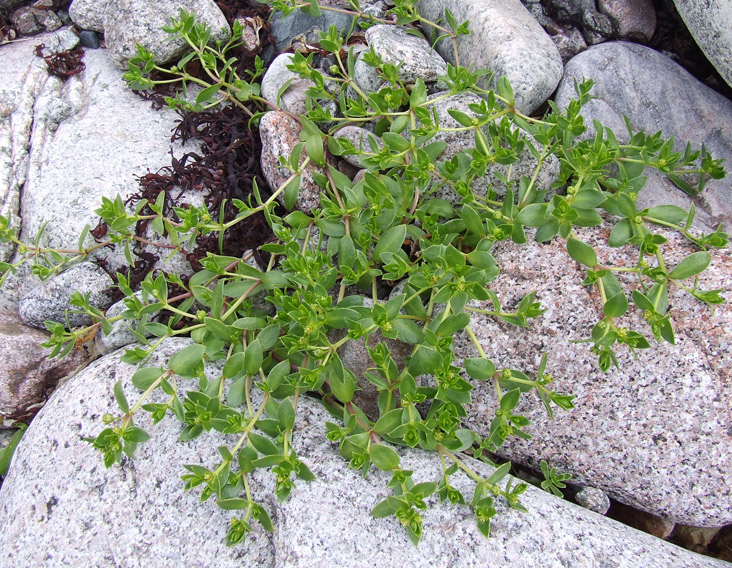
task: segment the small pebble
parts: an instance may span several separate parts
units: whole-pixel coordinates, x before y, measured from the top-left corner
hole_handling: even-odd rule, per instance
[[[98,36],[96,32],[92,30],[84,30],[80,32],[79,37],[81,45],[87,48],[94,49],[98,49],[100,46],[100,41]]]

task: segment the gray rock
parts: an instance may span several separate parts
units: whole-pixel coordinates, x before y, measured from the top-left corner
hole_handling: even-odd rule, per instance
[[[8,62],[27,60],[17,71],[10,65],[0,67],[0,77],[5,76],[10,80],[0,83],[0,148],[8,151],[0,153],[0,200],[4,208],[2,214],[22,218],[21,241],[32,244],[41,226],[46,226],[39,245],[50,248],[77,249],[79,235],[85,225],[96,226],[99,217],[93,212],[101,205],[102,197],[113,199],[118,193],[124,200],[140,190],[136,178],[170,163],[170,133],[177,119],[175,113],[154,111],[150,105],[127,88],[104,51],[89,51],[85,53],[86,70],[64,82],[47,74],[44,61],[32,55],[33,44],[23,43],[0,48],[1,52],[10,54]],[[39,281],[23,266],[17,277],[11,278],[3,289],[2,300],[11,307],[27,287]],[[111,271],[125,264],[123,252],[103,248],[96,253],[109,261]],[[157,266],[166,270],[186,271],[185,262],[174,258]],[[83,246],[90,247],[96,243],[88,236]],[[151,248],[152,252],[164,257],[160,250]],[[23,191],[22,206],[20,200],[21,187]],[[195,144],[186,150],[196,150]]]
[[[273,60],[262,79],[261,88],[261,96],[273,104],[296,115],[306,114],[306,90],[316,85],[308,79],[303,79],[295,73],[287,69],[287,65],[292,64],[293,54],[283,53]],[[289,86],[278,101],[278,94],[287,81],[291,81]]]
[[[732,62],[729,56],[732,46],[732,2],[728,0],[707,0],[703,2],[688,0],[674,0],[675,6],[697,44],[727,83],[732,86]]]
[[[43,42],[44,47],[41,51],[44,56],[55,54],[74,49],[79,45],[80,39],[70,28],[66,28],[50,35],[49,39]]]
[[[246,548],[227,548],[223,541],[231,514],[221,510],[212,502],[201,505],[198,491],[184,492],[180,475],[185,473],[182,464],[212,464],[218,457],[215,446],[232,443],[226,436],[202,437],[184,445],[177,441],[181,426],[176,420],[165,420],[154,428],[148,416],[136,418],[136,423],[149,431],[156,442],[141,445],[136,452],[136,461],[105,469],[101,455],[81,437],[96,436],[104,427],[100,419],[103,413],[119,413],[112,391],[115,381],[123,379],[128,400],[135,401],[140,394],[129,381],[135,367],[120,362],[122,350],[94,362],[59,389],[29,428],[26,441],[19,446],[8,476],[0,493],[0,515],[4,527],[15,526],[15,534],[0,537],[0,548],[11,566],[109,566],[120,562],[129,567],[204,566],[214,565],[224,568],[247,566],[273,566],[271,537],[258,528],[247,539]],[[151,360],[152,365],[163,365],[171,355],[190,343],[187,339],[165,340]],[[255,487],[255,499],[261,492]]]
[[[621,143],[626,142],[628,137],[622,115],[628,116],[633,128],[652,134],[660,130],[667,137],[674,136],[676,143],[676,149],[682,151],[688,141],[697,150],[704,144],[713,157],[724,159],[726,168],[732,161],[732,101],[702,84],[672,60],[647,47],[623,42],[608,42],[581,53],[569,62],[556,96],[556,102],[563,109],[575,95],[573,82],[591,78],[597,82],[591,94],[596,97],[584,107],[583,115],[588,126],[594,118],[612,129]],[[732,225],[732,189],[727,179],[710,180],[704,193],[694,200],[698,208],[710,216],[709,224],[721,223],[729,229]],[[656,184],[649,183],[643,192],[656,192]],[[660,188],[661,199],[665,199],[666,190]]]
[[[719,561],[699,556],[638,532],[530,487],[521,500],[530,513],[516,512],[497,500],[499,515],[493,520],[491,539],[480,536],[470,509],[439,504],[433,496],[424,517],[424,532],[419,548],[412,545],[396,518],[376,519],[369,512],[391,492],[386,487],[390,474],[373,470],[366,479],[346,465],[332,442],[326,441],[324,422],[333,419],[317,402],[300,396],[293,444],[299,456],[318,477],[313,483],[298,482],[290,497],[280,505],[273,497],[274,476],[258,470],[252,477],[252,495],[269,509],[276,526],[274,534],[264,533],[255,522],[244,546],[227,548],[222,541],[232,514],[221,510],[211,501],[200,504],[197,490],[185,492],[178,476],[184,472],[181,464],[217,464],[216,445],[235,443],[222,435],[204,436],[183,445],[176,440],[181,426],[170,418],[153,427],[145,416],[135,422],[151,432],[153,439],[137,448],[136,459],[105,470],[97,453],[80,438],[98,434],[101,414],[117,411],[112,392],[114,382],[121,378],[130,401],[135,394],[128,381],[135,368],[119,362],[120,352],[99,359],[62,387],[35,419],[21,443],[0,494],[0,547],[11,564],[20,568],[61,565],[96,566],[120,563],[132,567],[196,566],[215,565],[224,568],[286,566],[294,568],[359,565],[397,568],[406,564],[429,567],[514,566],[644,565],[698,568],[725,565]],[[402,468],[414,471],[415,482],[437,479],[441,472],[439,457],[420,451],[399,448]],[[188,342],[181,340],[166,340],[150,364],[160,364]],[[473,483],[461,472],[450,480],[464,495],[470,495]],[[493,472],[490,467],[466,457],[466,463],[484,477]]]
[[[100,46],[100,41],[98,36],[96,32],[92,30],[82,30],[79,35],[79,39],[82,45],[90,49],[98,49]]]
[[[366,32],[366,38],[371,48],[381,56],[383,63],[398,66],[398,76],[406,84],[414,83],[419,77],[426,83],[436,82],[439,77],[444,76],[447,72],[446,62],[431,48],[429,43],[423,38],[408,34],[404,28],[391,25],[381,24],[370,27]]]
[[[107,290],[112,286],[113,282],[109,275],[97,265],[90,262],[82,262],[52,277],[26,292],[19,300],[19,315],[26,324],[45,330],[44,321],[52,321],[64,323],[67,310],[69,326],[74,327],[90,325],[93,320],[85,313],[72,313],[79,309],[74,307],[70,303],[72,293],[90,294],[89,299],[91,305],[103,310],[109,307],[112,303],[111,297]]]
[[[287,181],[292,173],[286,168],[280,167],[278,157],[282,156],[288,159],[295,145],[300,142],[301,125],[287,114],[277,111],[265,113],[260,122],[260,132],[262,143],[261,163],[264,176],[272,189],[274,191]],[[313,179],[312,172],[319,172],[323,173],[323,169],[312,162],[306,166],[302,175],[299,193],[295,205],[295,209],[307,212],[320,206],[320,188]],[[307,153],[303,152],[302,161]],[[282,202],[282,195],[279,200]]]
[[[510,172],[510,181],[518,182],[521,176],[532,177],[537,166],[538,162],[526,145],[518,155],[518,161],[511,165],[495,164],[490,166],[483,177],[475,180],[472,187],[476,195],[485,196],[490,187],[499,196],[506,195],[506,186],[498,176],[508,177]],[[438,101],[434,106],[441,128],[451,129],[460,128],[461,124],[449,114],[448,110],[459,110],[471,116],[478,116],[469,108],[469,104],[476,104],[481,101],[480,97],[470,93],[449,96]],[[431,140],[435,142],[444,142],[448,145],[438,159],[441,161],[447,161],[460,152],[472,149],[475,144],[473,130],[465,130],[451,131],[441,131]],[[535,186],[540,190],[549,190],[552,183],[557,180],[559,172],[559,162],[555,156],[549,156],[540,169]],[[434,193],[435,197],[444,199],[454,204],[460,204],[461,197],[448,185]],[[531,135],[523,133],[525,142],[533,144],[536,149],[541,151],[541,147]],[[446,93],[435,93],[432,98],[439,98]]]
[[[280,52],[286,49],[289,45],[292,39],[313,29],[327,31],[331,25],[335,25],[337,29],[343,32],[351,27],[352,18],[349,15],[337,12],[327,11],[322,11],[320,16],[313,18],[307,14],[298,10],[284,19],[279,11],[273,15],[271,21],[271,31],[275,39],[277,51]],[[334,4],[331,0],[330,4]]]
[[[449,8],[458,22],[469,21],[471,35],[458,38],[458,51],[461,65],[466,67],[487,68],[495,73],[493,82],[502,76],[508,77],[514,91],[517,109],[524,113],[531,113],[551,95],[561,78],[562,64],[558,49],[538,23],[518,0],[421,0],[417,6],[421,16],[433,21],[441,20],[445,8]],[[437,45],[437,50],[447,62],[455,63],[451,41],[442,39]]]
[[[377,92],[388,83],[380,76],[375,68],[369,65],[359,55],[354,66],[354,80],[358,86],[364,93]],[[354,99],[358,97],[355,92],[351,92],[352,89],[349,85],[349,97]]]
[[[29,141],[33,124],[33,109],[35,101],[47,81],[54,83],[59,80],[55,78],[49,79],[44,61],[33,54],[34,46],[25,42],[0,46],[0,53],[3,63],[0,67],[0,215],[11,219],[10,226],[20,231],[20,192],[26,182],[29,157]],[[4,243],[0,243],[0,261],[9,261],[16,247]],[[41,42],[50,41],[52,35],[46,35],[36,38]]]
[[[368,130],[361,127],[351,125],[340,129],[336,132],[335,136],[339,138],[344,138],[351,142],[357,150],[360,150],[369,153],[373,153],[369,142],[369,137],[373,138],[379,150],[383,147],[383,143],[380,138]],[[361,167],[362,165],[357,155],[346,155],[342,157],[349,163],[357,167]]]
[[[575,495],[575,502],[585,508],[595,512],[601,515],[605,515],[610,507],[610,501],[608,495],[602,490],[592,487],[583,487]]]
[[[225,41],[231,36],[231,30],[223,14],[213,0],[117,0],[107,6],[103,20],[105,39],[110,58],[122,69],[126,70],[128,61],[137,54],[137,44],[141,44],[154,54],[156,63],[161,64],[173,62],[190,49],[183,38],[174,39],[161,28],[170,24],[172,18],[178,18],[181,9],[193,14],[198,22],[206,24],[211,30],[211,43],[218,39]]]
[[[598,0],[598,9],[612,20],[614,32],[617,36],[625,38],[636,38],[648,41],[652,38],[656,27],[656,13],[652,0]]]
[[[613,32],[613,23],[610,17],[594,9],[583,11],[582,18],[582,28],[584,37],[589,45],[595,45],[604,42]]]
[[[0,312],[0,429],[15,421],[27,421],[33,417],[42,406],[61,379],[87,360],[88,354],[82,349],[74,349],[69,356],[63,359],[48,359],[50,349],[40,347],[48,338],[46,334],[24,324],[15,313]]]
[[[677,345],[655,343],[635,359],[627,349],[617,349],[620,368],[602,374],[588,343],[569,343],[589,337],[592,325],[601,318],[601,305],[593,290],[581,285],[586,273],[569,260],[562,244],[555,242],[539,245],[531,241],[522,247],[500,242],[493,251],[502,272],[490,285],[505,306],[513,306],[527,293],[534,290],[547,313],[532,321],[527,329],[513,327],[476,313],[470,326],[498,368],[520,369],[530,374],[535,371],[544,352],[548,354],[547,372],[556,378],[551,388],[561,393],[574,394],[576,408],[569,412],[557,411],[552,422],[536,396],[526,396],[516,412],[531,419],[529,442],[511,438],[499,452],[505,457],[537,470],[542,459],[573,475],[574,483],[597,487],[619,501],[671,521],[701,526],[718,526],[732,522],[732,490],[729,484],[732,454],[728,451],[732,429],[732,344],[732,305],[728,302],[711,310],[675,286],[668,294]],[[477,384],[468,423],[485,436],[496,408],[492,384]],[[700,288],[732,290],[729,250],[712,252],[712,264],[700,277]],[[601,263],[626,266],[635,257],[606,245],[607,230],[578,230],[579,238],[595,246]],[[670,239],[663,248],[667,266],[674,266],[694,249],[673,233],[662,233]],[[635,313],[624,316],[622,325],[653,338],[641,314]],[[457,341],[456,353],[464,357],[477,356],[467,335]]]
[[[74,0],[69,7],[69,15],[74,24],[80,28],[86,30],[91,30],[104,33],[104,15],[111,0]]]

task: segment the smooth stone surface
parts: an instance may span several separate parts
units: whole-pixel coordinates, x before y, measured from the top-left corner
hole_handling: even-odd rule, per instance
[[[92,49],[98,49],[100,46],[100,41],[98,36],[96,32],[92,30],[82,30],[79,35],[79,39],[82,45],[87,48]]]
[[[445,61],[435,52],[424,38],[408,34],[404,28],[385,24],[380,24],[368,28],[365,35],[370,48],[380,55],[384,64],[392,64],[398,67],[398,76],[406,84],[415,83],[419,77],[426,83],[436,82],[439,77],[446,75],[447,69]]]
[[[677,151],[683,152],[686,142],[691,142],[693,149],[700,149],[703,143],[714,158],[725,159],[725,167],[729,170],[732,160],[732,101],[709,88],[667,57],[649,48],[640,45],[622,42],[608,42],[589,49],[575,57],[568,63],[555,99],[560,108],[565,108],[570,99],[575,97],[574,82],[592,78],[596,83],[591,94],[595,97],[583,109],[583,115],[592,135],[592,120],[596,119],[612,129],[621,143],[627,142],[628,136],[622,116],[627,115],[633,128],[651,134],[661,130],[666,137],[675,137]],[[707,214],[707,225],[723,224],[729,231],[732,227],[732,188],[728,179],[710,180],[704,192],[694,199],[697,208]],[[653,192],[661,196],[655,202],[667,202],[671,193],[679,194],[678,198],[688,201],[680,190],[670,190],[670,182],[661,182],[660,188],[657,177],[649,182],[641,194]]]
[[[52,321],[64,323],[67,316],[71,327],[90,325],[93,320],[85,313],[72,313],[79,310],[70,303],[72,293],[89,294],[89,304],[105,311],[112,303],[108,289],[113,285],[113,281],[103,269],[91,262],[82,262],[52,277],[29,290],[20,297],[18,308],[21,319],[27,324],[40,329],[45,329],[44,321]]]
[[[283,53],[275,58],[268,68],[261,82],[261,94],[263,98],[285,110],[297,115],[306,114],[306,90],[316,85],[308,79],[303,79],[295,73],[287,69],[287,65],[292,64],[293,54]],[[278,101],[278,95],[281,89],[290,80],[290,84]]]
[[[85,225],[96,226],[100,218],[93,212],[101,205],[102,197],[114,198],[118,193],[124,200],[140,190],[136,177],[170,164],[170,134],[178,118],[175,113],[154,111],[149,103],[129,90],[104,50],[86,51],[84,57],[86,70],[64,82],[47,74],[44,61],[32,55],[33,42],[0,47],[0,54],[11,53],[13,62],[27,60],[23,72],[0,66],[0,75],[9,75],[10,81],[0,83],[0,146],[9,149],[8,154],[0,152],[0,196],[5,195],[0,204],[17,219],[19,211],[22,220],[21,241],[32,243],[41,227],[46,225],[40,246],[52,248],[73,249],[78,246],[78,238]],[[26,289],[39,283],[24,265],[17,276],[9,279],[0,296],[1,301],[12,307]],[[112,271],[125,264],[122,252],[99,249],[98,256],[109,259]],[[186,271],[180,262],[160,262],[159,267],[169,270]],[[88,247],[96,244],[90,235],[83,245]],[[163,259],[168,252],[150,248]],[[183,149],[196,150],[192,144]]]
[[[278,157],[283,156],[288,159],[295,145],[300,142],[301,125],[285,113],[277,111],[265,113],[260,122],[260,134],[262,142],[261,164],[264,176],[273,191],[287,181],[292,173],[286,168],[280,167]],[[295,205],[295,209],[307,212],[320,206],[320,188],[315,182],[312,175],[314,171],[324,173],[322,168],[310,162],[306,167],[302,175],[300,189]],[[301,164],[307,154],[303,152]],[[281,195],[278,200],[283,203]]]
[[[706,0],[702,2],[697,0],[674,0],[675,6],[697,44],[727,83],[732,87],[732,60],[729,55],[732,50],[732,0]]]
[[[604,566],[645,565],[694,568],[724,566],[720,561],[699,556],[638,532],[530,487],[521,500],[530,513],[511,510],[499,499],[490,539],[480,536],[471,509],[439,504],[434,496],[424,516],[423,541],[415,548],[395,518],[375,519],[369,512],[391,492],[386,486],[391,474],[374,470],[365,480],[359,472],[349,469],[334,444],[326,440],[324,422],[333,419],[317,402],[301,396],[292,445],[318,478],[312,483],[298,482],[290,497],[280,505],[273,497],[274,478],[260,469],[252,477],[253,497],[268,508],[276,528],[274,534],[264,533],[255,522],[244,546],[225,548],[223,541],[232,513],[218,509],[213,501],[199,503],[198,490],[183,492],[182,464],[218,464],[217,445],[235,442],[219,434],[205,435],[183,445],[176,440],[181,425],[170,418],[151,428],[149,418],[141,417],[135,422],[151,431],[153,439],[137,448],[136,459],[106,470],[98,453],[80,438],[95,435],[102,429],[101,414],[117,411],[112,392],[115,381],[121,379],[128,398],[134,401],[137,393],[128,381],[135,368],[119,362],[121,351],[98,360],[58,390],[30,427],[21,443],[8,476],[0,492],[0,548],[12,566],[19,568],[62,565],[103,566],[121,562],[130,567],[215,566],[222,568],[314,568],[358,565],[400,568],[406,565],[430,567],[528,566]],[[402,468],[415,471],[415,482],[437,479],[441,475],[440,459],[432,453],[399,448]],[[166,340],[150,364],[161,364],[188,341]],[[451,483],[468,496],[474,485],[462,472],[451,477]],[[491,467],[466,458],[466,462],[482,476],[491,475]]]
[[[637,361],[626,347],[616,349],[620,367],[603,374],[589,344],[569,342],[589,338],[592,326],[601,318],[601,303],[596,290],[581,285],[586,272],[570,260],[561,243],[537,244],[530,235],[528,244],[520,246],[499,242],[493,251],[502,272],[490,285],[506,308],[512,308],[527,292],[534,291],[546,312],[523,328],[514,327],[482,314],[474,313],[471,328],[497,367],[519,369],[531,375],[538,368],[543,352],[548,354],[547,372],[556,379],[551,388],[559,393],[575,395],[575,409],[567,413],[557,409],[552,421],[535,395],[524,396],[516,412],[531,419],[529,442],[510,438],[500,452],[501,456],[537,470],[542,459],[562,472],[572,473],[574,484],[595,486],[619,501],[671,521],[700,526],[717,526],[732,523],[732,487],[729,482],[732,458],[732,303],[728,302],[710,309],[676,286],[669,293],[670,314],[676,335],[676,345],[656,343],[641,314],[636,309],[617,323],[651,338],[652,349],[639,351]],[[494,385],[480,382],[475,388],[468,424],[485,436],[496,409]],[[710,267],[699,276],[699,288],[732,290],[731,252],[714,250]],[[637,257],[606,246],[607,229],[577,229],[579,238],[595,247],[601,264],[628,265]],[[673,267],[694,249],[673,233],[662,232],[670,241],[662,247],[667,266]],[[456,353],[463,358],[478,356],[466,334],[456,338]]]
[[[111,59],[119,68],[126,70],[128,61],[137,55],[137,44],[141,44],[154,54],[156,63],[161,64],[173,62],[190,48],[183,38],[175,38],[161,29],[171,24],[171,18],[178,18],[181,9],[194,15],[197,22],[206,24],[211,30],[211,44],[217,40],[227,41],[231,34],[231,30],[223,14],[213,0],[117,0],[108,5],[104,13],[103,22],[106,45]]]
[[[24,324],[14,312],[0,312],[0,428],[5,427],[13,421],[27,421],[36,414],[60,380],[84,362],[87,356],[84,350],[74,350],[64,359],[47,359],[51,350],[40,346],[48,339],[48,335]]]
[[[438,21],[443,17],[444,9],[448,7],[458,22],[469,21],[471,35],[459,37],[457,41],[460,64],[466,67],[487,68],[495,73],[492,85],[503,75],[510,80],[515,96],[516,106],[522,113],[530,113],[547,100],[556,87],[562,75],[562,61],[558,50],[550,38],[519,0],[420,0],[417,7],[421,16],[431,21]],[[437,43],[436,49],[446,61],[455,64],[452,42],[444,39]]]

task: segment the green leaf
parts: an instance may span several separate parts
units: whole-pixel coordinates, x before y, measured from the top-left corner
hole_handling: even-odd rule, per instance
[[[203,356],[206,349],[204,345],[194,344],[185,348],[171,357],[169,361],[168,365],[173,372],[182,376],[193,376],[197,375],[199,370],[203,364]]]
[[[122,384],[121,380],[116,382],[114,386],[114,396],[117,403],[122,412],[126,414],[129,413],[129,405],[123,390]]]
[[[375,424],[373,428],[376,433],[380,435],[387,434],[397,427],[401,425],[403,410],[404,409],[398,408],[388,412],[379,418],[379,419]]]
[[[603,309],[604,314],[609,317],[619,317],[623,315],[627,312],[629,306],[627,298],[622,291],[609,298],[604,304]]]
[[[354,374],[349,370],[345,368],[343,375],[339,377],[336,373],[332,373],[329,378],[329,382],[331,390],[338,400],[345,404],[346,404],[352,401],[356,388],[356,379]]]
[[[624,218],[616,223],[611,231],[609,238],[609,245],[612,247],[621,247],[628,243],[628,242],[633,235],[633,224],[630,219]]]
[[[208,317],[204,318],[204,324],[207,330],[217,337],[226,341],[230,341],[232,337],[232,333],[230,328],[222,322],[220,320]]]
[[[461,216],[466,225],[468,231],[481,237],[485,237],[485,226],[479,214],[470,206],[466,204],[462,207]]]
[[[392,503],[388,498],[375,506],[373,510],[371,511],[371,515],[376,518],[384,518],[389,516],[393,514],[396,510]]]
[[[16,448],[24,434],[25,429],[21,429],[13,434],[8,445],[4,448],[0,450],[0,477],[4,477],[7,473],[14,453]]]
[[[591,268],[597,265],[598,262],[596,254],[593,248],[585,243],[574,238],[570,237],[567,242],[567,249],[571,258],[579,263]]]
[[[390,447],[382,444],[372,444],[369,453],[374,464],[380,469],[387,471],[393,470],[398,467],[400,459],[396,451]]]
[[[483,358],[471,358],[464,361],[465,367],[468,374],[473,378],[480,381],[487,380],[493,377],[496,372],[496,367],[489,359]]]
[[[510,470],[511,464],[510,462],[506,462],[497,468],[493,473],[493,474],[486,479],[486,482],[490,484],[497,484],[508,475]]]
[[[243,404],[246,400],[246,391],[247,377],[243,376],[235,381],[228,390],[226,401],[228,406],[237,407]]]
[[[389,228],[379,239],[373,251],[373,257],[379,259],[382,252],[390,252],[395,253],[401,249],[405,239],[407,230],[407,225],[401,224]]]
[[[243,365],[245,373],[248,375],[253,376],[258,374],[263,361],[263,353],[262,346],[258,340],[255,340],[247,346],[244,355]]]
[[[646,216],[673,224],[681,225],[685,220],[687,216],[687,211],[675,205],[663,205],[659,206],[653,207],[646,212]]]
[[[709,253],[704,251],[693,253],[685,258],[669,273],[668,277],[677,280],[682,280],[697,275],[706,269],[709,265],[711,261],[711,257]]]
[[[135,372],[131,379],[134,386],[141,390],[147,390],[165,371],[159,367],[145,367],[147,368],[142,368]]]
[[[265,456],[276,455],[280,454],[280,451],[274,443],[268,438],[252,432],[249,434],[248,439],[257,450]]]
[[[124,440],[130,442],[139,443],[144,442],[150,439],[150,435],[146,431],[138,427],[132,426],[127,428],[124,432],[123,436]]]
[[[209,101],[220,89],[222,85],[219,83],[207,87],[200,91],[196,98],[196,104],[203,104]]]
[[[397,339],[410,344],[415,345],[422,342],[424,336],[420,328],[413,320],[402,318],[398,318],[393,320],[392,324],[397,333]]]
[[[295,421],[295,410],[290,399],[291,398],[285,398],[280,405],[278,412],[278,419],[284,430],[290,430],[293,428]]]
[[[293,177],[287,184],[284,191],[284,196],[283,200],[285,208],[288,210],[292,210],[297,200],[299,193],[301,181],[301,175],[299,174]]]
[[[546,221],[546,217],[547,203],[535,203],[525,206],[520,212],[516,218],[516,221],[522,225],[530,227],[541,227]]]
[[[217,501],[217,505],[224,510],[235,510],[244,509],[248,507],[250,503],[249,499],[237,498],[229,498],[227,499],[222,499]]]
[[[226,362],[223,368],[222,373],[223,378],[230,378],[234,377],[238,374],[243,370],[244,360],[245,356],[243,352],[239,352],[232,355]]]

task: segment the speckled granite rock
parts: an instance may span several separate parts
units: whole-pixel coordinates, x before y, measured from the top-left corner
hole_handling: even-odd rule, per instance
[[[714,157],[726,160],[725,165],[728,169],[732,163],[732,102],[700,82],[669,58],[649,48],[640,45],[622,42],[608,42],[581,53],[568,63],[556,96],[556,102],[562,109],[575,94],[573,81],[592,78],[596,83],[591,94],[596,97],[584,107],[583,114],[586,124],[591,125],[594,118],[613,130],[621,142],[627,141],[627,131],[621,115],[627,115],[633,128],[651,134],[661,130],[666,137],[675,137],[677,150],[682,151],[688,141],[697,150],[704,144]],[[730,230],[732,226],[732,189],[728,179],[710,180],[704,193],[695,200],[700,213],[706,213],[706,225],[712,225],[721,222]],[[646,207],[652,204],[673,203],[679,200],[689,200],[661,176],[651,175],[649,182],[641,194],[640,205]]]
[[[288,169],[279,167],[278,157],[283,156],[287,158],[296,144],[300,142],[301,126],[292,118],[283,112],[273,111],[265,114],[262,118],[260,124],[260,132],[262,143],[262,151],[261,162],[263,173],[273,191],[290,178],[291,173]],[[295,205],[296,209],[307,212],[320,206],[320,189],[312,177],[312,171],[323,171],[320,167],[310,162],[306,167],[301,179],[300,191]],[[305,159],[306,154],[304,151],[301,160]]]
[[[15,420],[26,421],[33,417],[41,407],[60,380],[84,362],[88,355],[82,350],[73,350],[69,356],[63,359],[48,359],[49,349],[42,348],[40,344],[47,340],[47,334],[25,325],[14,313],[0,312],[0,428],[7,426]]]
[[[298,482],[291,496],[281,504],[273,498],[274,478],[258,470],[251,483],[254,497],[269,508],[277,530],[271,536],[255,525],[244,546],[227,548],[222,541],[232,514],[218,509],[213,502],[199,503],[198,491],[184,492],[179,477],[183,463],[213,464],[217,459],[216,445],[234,442],[216,433],[185,444],[178,443],[179,423],[167,419],[152,429],[153,439],[138,448],[135,461],[105,470],[98,454],[80,437],[94,435],[101,429],[100,416],[115,409],[112,391],[115,380],[122,379],[129,398],[134,394],[128,380],[135,368],[119,362],[121,351],[94,362],[57,392],[31,425],[21,443],[0,493],[0,549],[11,565],[18,568],[65,565],[100,566],[123,562],[126,567],[215,566],[222,568],[258,568],[262,567],[317,568],[360,565],[400,568],[404,565],[463,568],[489,565],[527,567],[655,565],[661,567],[722,567],[723,563],[685,551],[531,488],[521,497],[530,513],[510,510],[499,500],[490,540],[480,536],[470,509],[435,504],[424,514],[424,533],[419,548],[412,545],[396,518],[375,519],[369,511],[388,494],[388,473],[375,471],[364,480],[359,472],[349,469],[333,444],[325,439],[325,421],[333,419],[318,403],[301,396],[293,443],[299,455],[318,477],[313,483]],[[431,480],[441,475],[440,459],[424,452],[400,448],[403,468],[415,471],[415,481]],[[160,364],[187,340],[166,340],[152,364]],[[461,492],[469,494],[473,483],[460,472],[450,479]],[[466,459],[481,475],[490,475],[491,467]],[[138,424],[150,428],[149,420],[141,417]]]
[[[461,65],[466,67],[487,68],[495,73],[495,80],[504,75],[509,79],[514,91],[517,108],[525,113],[530,113],[546,100],[556,88],[562,73],[561,57],[555,45],[537,22],[518,0],[421,0],[417,5],[420,15],[432,21],[443,19],[444,8],[449,8],[458,22],[469,21],[471,35],[458,37],[458,49]],[[455,63],[451,41],[441,40],[437,45],[437,51],[450,63]]]
[[[213,0],[116,0],[107,4],[103,19],[105,39],[110,59],[120,68],[126,70],[128,61],[137,54],[137,44],[141,44],[153,53],[157,64],[173,62],[187,51],[188,45],[182,38],[172,39],[171,35],[162,30],[163,26],[169,25],[173,17],[178,18],[181,9],[195,15],[197,21],[208,25],[211,30],[211,43],[218,39],[226,41],[231,34],[231,30],[223,14]]]
[[[440,77],[446,74],[447,70],[445,61],[433,50],[428,42],[423,38],[408,34],[404,28],[383,24],[370,27],[366,32],[366,38],[370,47],[374,49],[382,58],[383,63],[397,65],[399,78],[406,84],[414,83],[420,77],[425,83],[434,82]]]
[[[706,0],[702,2],[695,0],[674,0],[675,6],[697,44],[727,83],[732,86],[732,61],[729,56],[732,49],[732,0]]]
[[[69,7],[69,15],[72,21],[81,29],[92,30],[104,33],[104,15],[108,5],[110,4],[110,0],[74,0]]]
[[[592,487],[584,487],[575,494],[575,501],[583,507],[604,516],[611,506],[608,495],[602,490]]]
[[[70,300],[73,292],[78,292],[84,295],[89,293],[89,301],[91,305],[105,311],[112,303],[111,296],[107,291],[113,284],[111,277],[101,268],[91,262],[82,262],[54,276],[30,289],[20,297],[18,308],[21,319],[27,324],[40,329],[45,329],[44,321],[50,321],[63,322],[68,309],[68,323],[73,327],[77,327],[92,324],[91,318],[85,313],[71,313],[78,309],[71,305]]]
[[[678,345],[654,344],[651,350],[640,352],[636,361],[627,349],[618,349],[619,368],[602,374],[588,344],[569,342],[588,338],[593,323],[599,320],[600,303],[595,291],[581,285],[584,274],[557,242],[541,245],[531,242],[520,247],[499,243],[494,252],[502,272],[491,285],[506,306],[513,306],[524,295],[534,289],[547,313],[531,322],[528,329],[512,327],[476,313],[471,326],[495,365],[535,372],[543,353],[548,353],[547,371],[556,378],[553,390],[576,395],[574,411],[556,411],[553,422],[534,395],[524,397],[517,413],[528,416],[533,424],[526,430],[535,437],[529,441],[510,439],[500,452],[507,458],[537,469],[542,458],[559,470],[573,474],[573,482],[600,488],[617,500],[672,521],[699,526],[718,526],[732,522],[732,488],[728,480],[732,465],[732,305],[728,302],[710,309],[675,287],[670,291],[669,302]],[[496,408],[493,386],[481,382],[475,389],[469,424],[485,435]],[[728,250],[712,252],[712,265],[699,277],[702,289],[732,289],[731,257]],[[578,230],[580,238],[597,247],[600,263],[626,263],[630,260],[619,250],[602,245],[604,231]],[[693,249],[672,233],[665,234],[670,240],[664,248],[667,265],[673,266]],[[640,313],[624,316],[619,324],[651,336]],[[468,337],[456,341],[459,356],[477,356]]]

